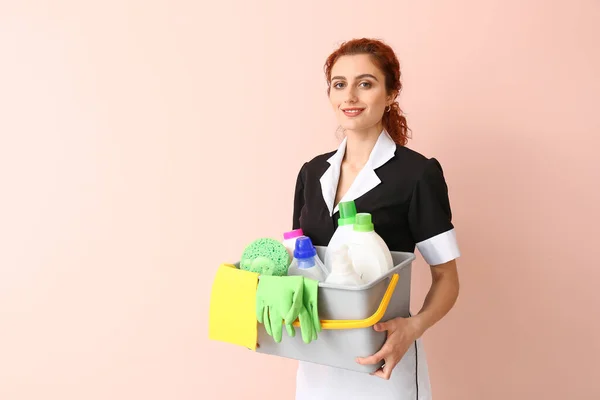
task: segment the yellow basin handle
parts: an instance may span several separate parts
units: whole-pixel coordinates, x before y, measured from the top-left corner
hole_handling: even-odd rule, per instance
[[[327,329],[332,330],[366,328],[374,325],[382,319],[386,311],[400,276],[396,272],[391,278],[388,286],[380,304],[375,313],[365,319],[359,320],[321,320],[321,325],[322,329]],[[296,327],[301,327],[298,319],[292,325]]]

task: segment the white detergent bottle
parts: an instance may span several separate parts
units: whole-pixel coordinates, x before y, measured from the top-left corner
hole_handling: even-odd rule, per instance
[[[283,236],[283,240],[282,243],[286,249],[287,249],[291,259],[293,258],[293,254],[295,249],[295,243],[298,238],[304,235],[302,229],[295,229],[295,230],[284,232]]]
[[[305,236],[297,238],[294,253],[294,257],[288,269],[288,275],[299,275],[322,282],[326,279],[327,275],[324,270],[324,266],[322,262],[319,258],[310,238]]]
[[[338,220],[338,226],[331,238],[325,251],[324,264],[326,270],[329,274],[332,270],[333,254],[339,249],[341,245],[348,245],[353,234],[353,226],[357,212],[354,201],[351,201],[344,202],[339,202],[339,210],[340,216]]]
[[[344,244],[339,246],[335,252],[332,252],[332,268],[331,272],[327,277],[325,282],[328,283],[346,286],[359,286],[363,284],[363,282],[360,276],[353,267],[352,262],[348,255],[348,246]]]
[[[375,232],[371,214],[367,213],[358,213],[355,218],[355,222],[353,226],[353,234],[349,248],[349,255],[356,271],[361,277],[362,281],[366,284],[371,283],[393,268],[393,262],[390,250],[381,237]]]

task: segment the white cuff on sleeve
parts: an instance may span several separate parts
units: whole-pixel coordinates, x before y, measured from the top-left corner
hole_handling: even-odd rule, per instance
[[[456,258],[460,257],[460,252],[457,241],[455,229],[450,230],[427,239],[416,244],[416,246],[426,262],[430,265],[436,265],[448,262]]]

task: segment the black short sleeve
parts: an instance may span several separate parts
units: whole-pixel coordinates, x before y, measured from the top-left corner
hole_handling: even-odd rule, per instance
[[[293,217],[292,229],[300,229],[300,218],[301,212],[305,202],[304,195],[304,187],[306,167],[307,163],[304,163],[299,172],[297,176],[294,194],[294,198]]]
[[[448,193],[448,189],[440,163],[434,158],[427,160],[421,176],[415,184],[413,191],[408,214],[409,226],[415,242],[419,250],[427,262],[431,265],[443,263],[456,258],[459,254],[454,232],[454,226],[452,222],[452,215]]]

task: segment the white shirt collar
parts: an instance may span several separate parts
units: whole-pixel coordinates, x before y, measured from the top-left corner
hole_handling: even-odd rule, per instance
[[[396,144],[385,129],[380,134],[377,141],[370,154],[368,160],[363,168],[357,175],[354,181],[346,193],[340,201],[346,201],[355,200],[377,186],[381,181],[374,170],[382,166],[394,156],[396,149]],[[335,153],[327,160],[330,166],[323,175],[320,180],[321,184],[322,194],[331,215],[338,211],[338,206],[334,206],[335,198],[341,170],[341,164],[345,153],[347,138],[344,138]]]

